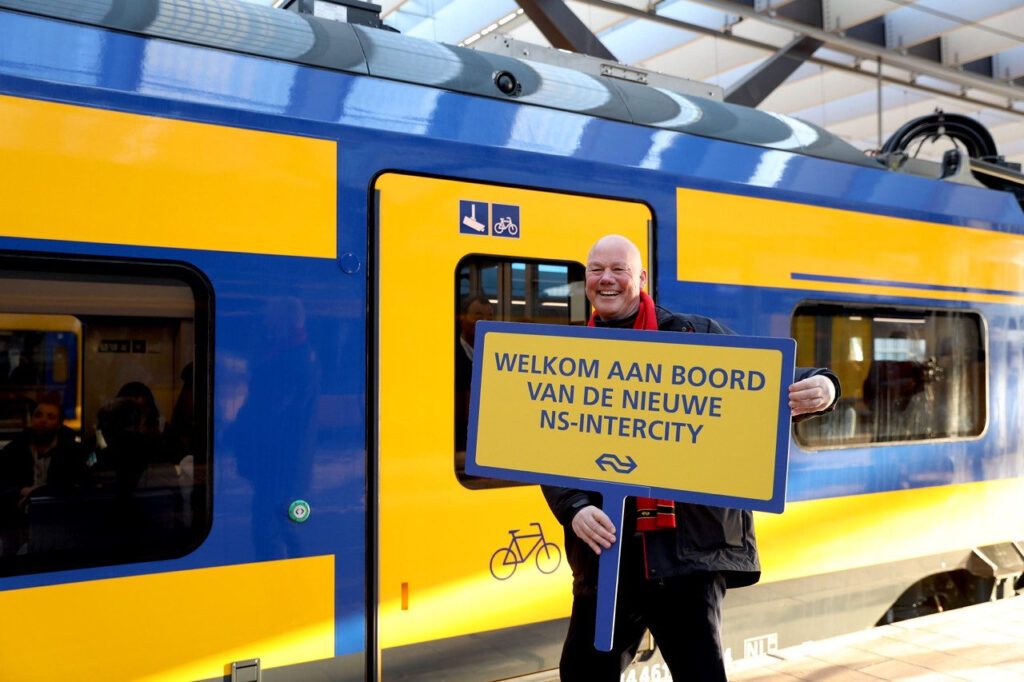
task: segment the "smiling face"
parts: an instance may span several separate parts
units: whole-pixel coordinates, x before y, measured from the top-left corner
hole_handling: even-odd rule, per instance
[[[619,320],[630,316],[638,311],[641,291],[646,285],[648,275],[642,266],[640,253],[636,246],[626,238],[616,235],[610,235],[601,239],[592,247],[588,256],[586,276],[586,295],[598,317],[605,321]]]

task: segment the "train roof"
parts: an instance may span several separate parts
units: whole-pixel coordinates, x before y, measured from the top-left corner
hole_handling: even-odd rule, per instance
[[[761,111],[716,100],[717,87],[691,82],[647,80],[646,73],[623,67],[624,73],[615,73],[615,66],[597,74],[565,64],[571,55],[560,60],[543,57],[543,48],[533,48],[528,59],[510,56],[510,43],[492,44],[487,51],[441,44],[392,32],[235,0],[0,0],[0,7],[85,24],[367,76],[389,79],[491,98],[507,100],[652,127],[786,151],[876,168],[885,166],[824,129],[789,116]],[[576,63],[586,66],[586,57]]]

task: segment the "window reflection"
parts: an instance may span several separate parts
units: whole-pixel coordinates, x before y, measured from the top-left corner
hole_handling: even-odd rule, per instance
[[[194,274],[177,266],[75,262],[65,270],[59,258],[0,259],[0,288],[5,292],[0,308],[0,576],[180,556],[195,546],[209,528],[209,497],[206,404],[207,291]]]
[[[455,473],[462,484],[471,488],[487,488],[522,485],[514,482],[469,476],[464,471],[469,412],[473,349],[476,323],[481,320],[495,320],[532,323],[581,325],[586,323],[587,309],[584,288],[584,266],[578,263],[504,259],[484,256],[470,256],[462,260],[456,270],[455,388]]]
[[[843,395],[835,411],[821,418],[796,424],[796,438],[803,447],[816,448],[978,436],[984,429],[986,418],[986,361],[981,319],[977,313],[956,311],[859,307],[830,304],[809,304],[798,307],[793,317],[793,332],[798,344],[798,364],[805,366],[831,366],[841,380]]]

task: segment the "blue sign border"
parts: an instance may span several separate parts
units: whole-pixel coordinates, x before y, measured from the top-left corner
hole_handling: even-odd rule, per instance
[[[794,380],[796,342],[790,338],[671,332],[652,333],[646,330],[588,327],[485,321],[479,321],[476,326],[473,371],[465,469],[471,475],[574,488],[619,496],[638,496],[671,499],[676,501],[780,513],[784,510],[785,502],[791,419],[788,407],[788,387]],[[779,401],[780,408],[777,422],[774,477],[771,498],[766,500],[634,485],[628,483],[523,471],[479,465],[476,461],[477,423],[479,412],[480,384],[486,335],[491,332],[576,338],[606,339],[620,341],[636,341],[779,351],[782,355]]]

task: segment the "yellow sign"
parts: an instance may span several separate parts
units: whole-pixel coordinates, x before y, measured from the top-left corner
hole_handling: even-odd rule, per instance
[[[792,382],[794,341],[784,339],[481,322],[477,328],[472,429],[466,471],[490,476],[639,495],[769,511],[782,511],[789,437],[788,385]]]

